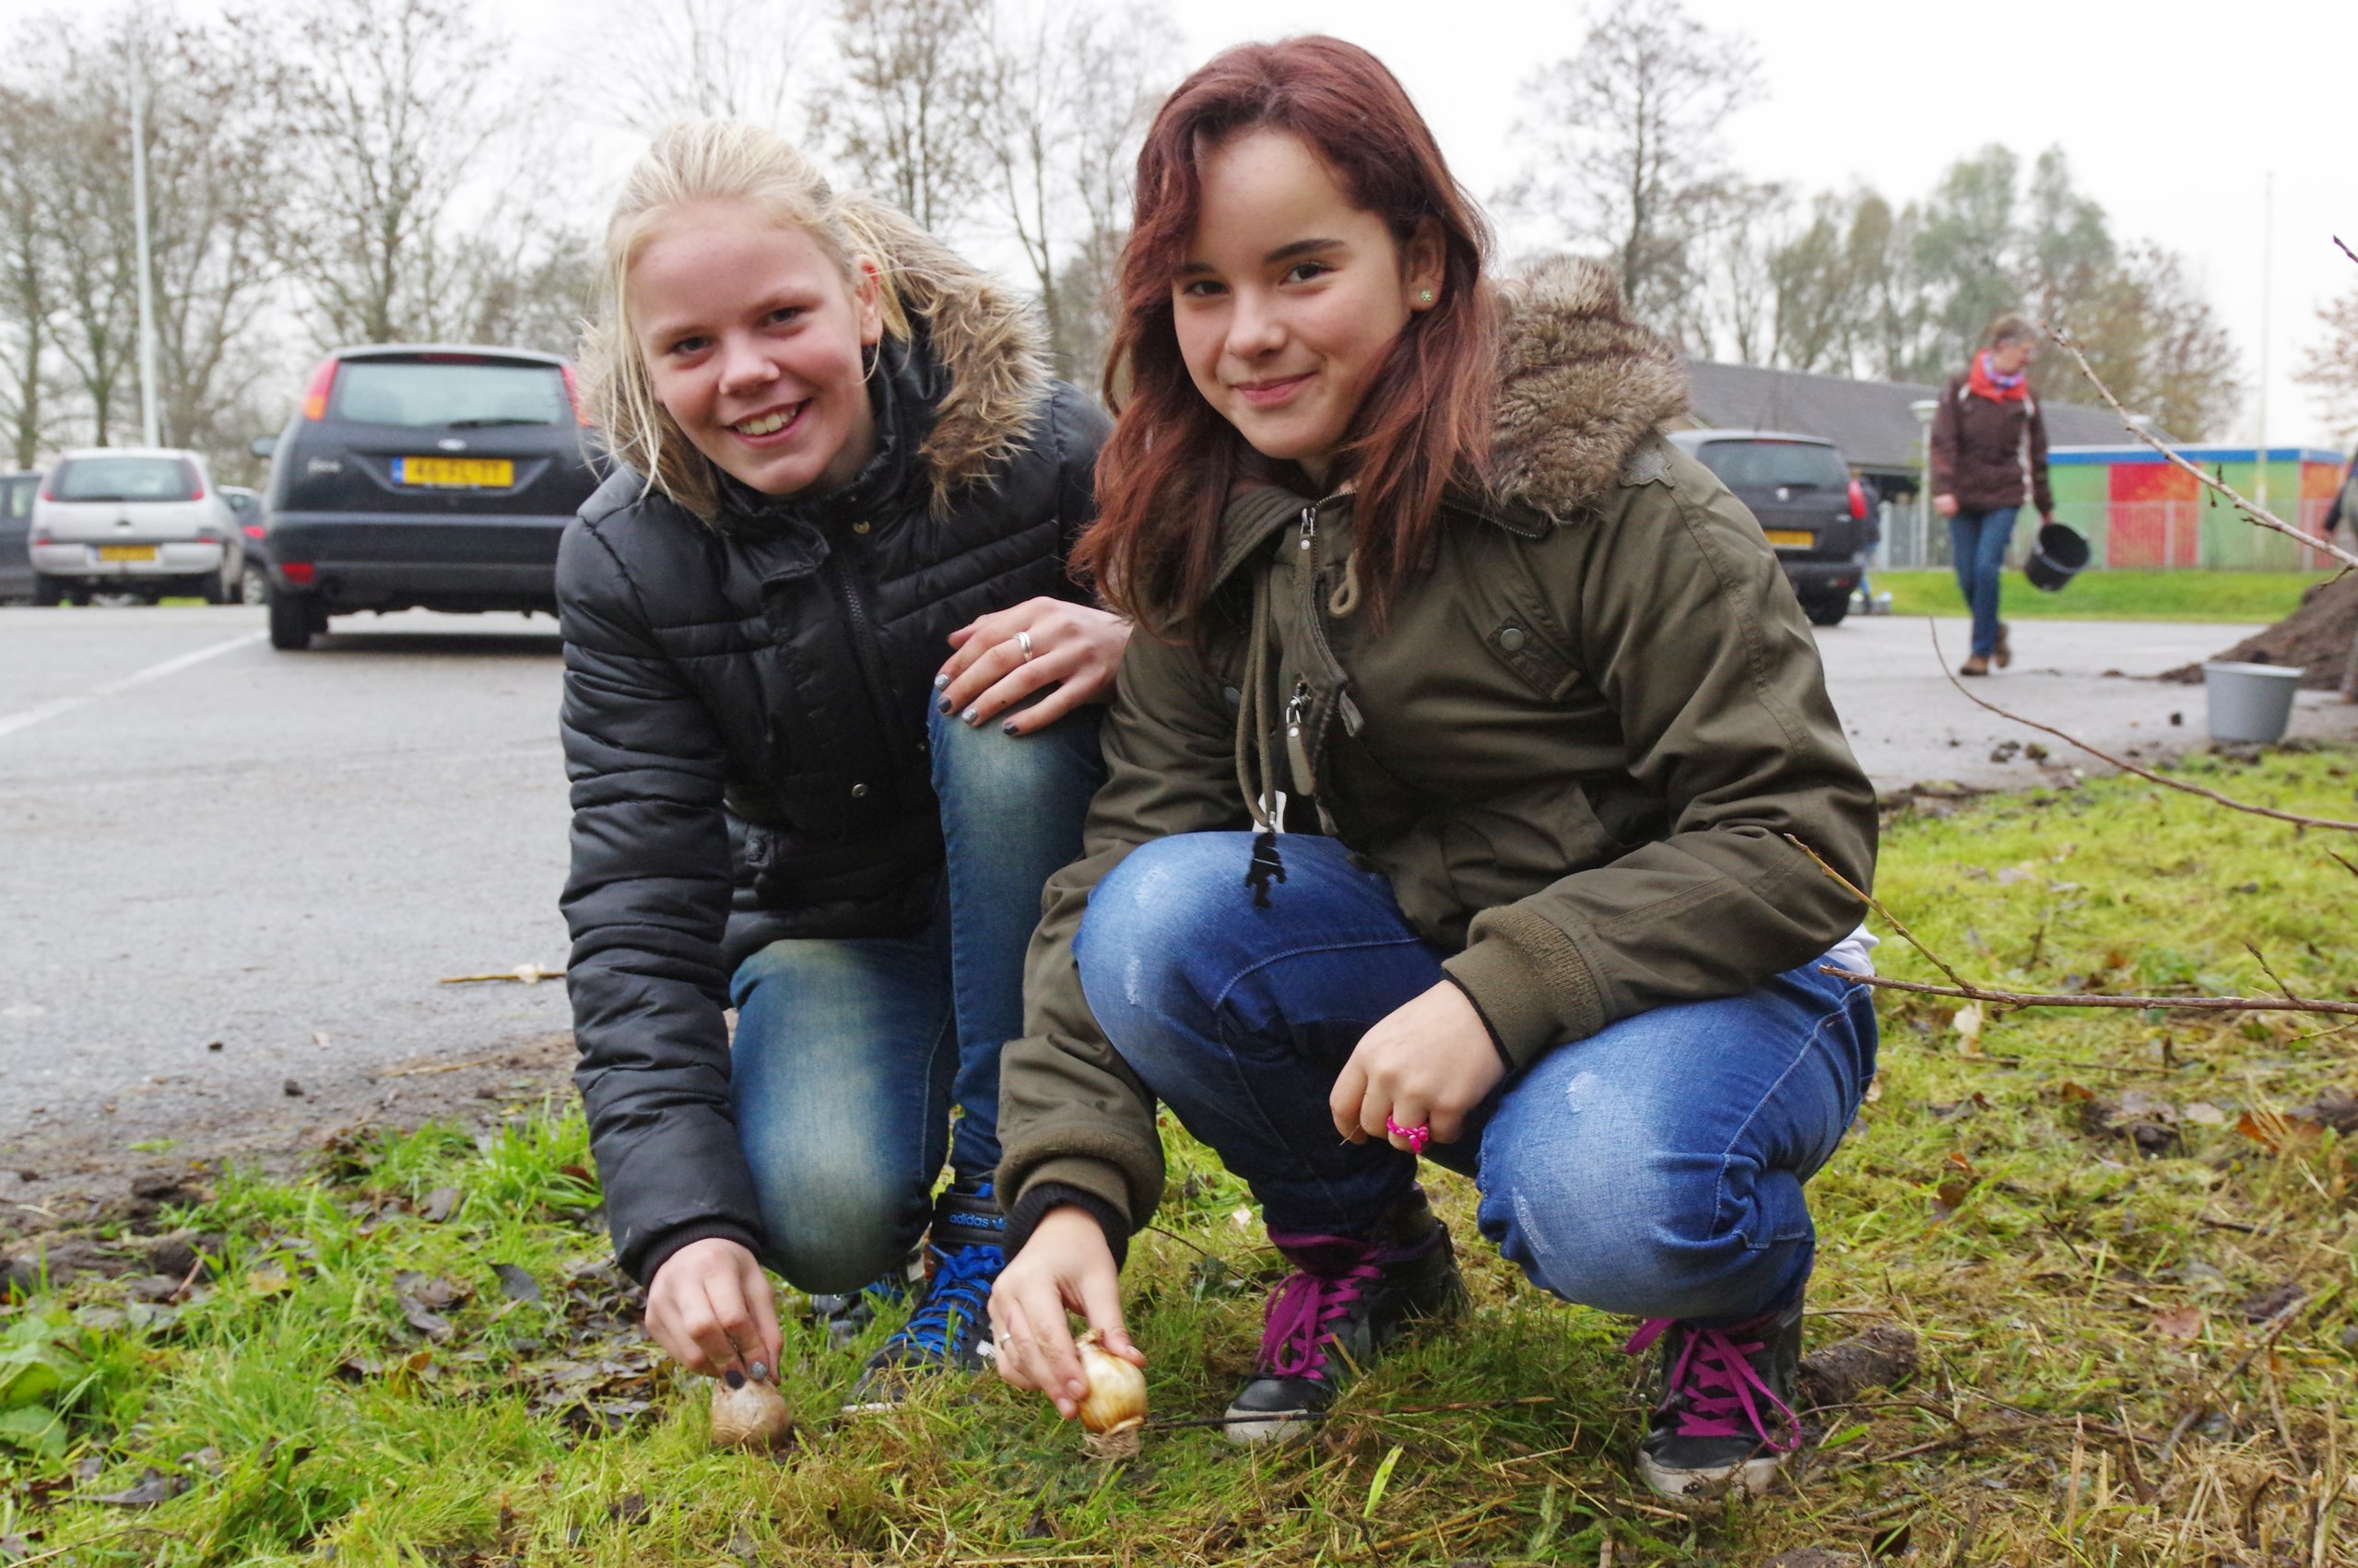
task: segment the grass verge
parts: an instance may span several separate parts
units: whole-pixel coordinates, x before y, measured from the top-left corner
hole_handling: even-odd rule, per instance
[[[607,1267],[578,1116],[563,1102],[517,1103],[478,1132],[445,1126],[343,1140],[298,1183],[221,1174],[209,1195],[144,1227],[188,1231],[220,1260],[213,1279],[89,1276],[0,1315],[0,1561],[141,1563],[1334,1563],[1756,1564],[1795,1548],[1935,1564],[2358,1563],[2352,1157],[2328,1091],[2352,1084],[2351,1039],[2293,1017],[2044,1011],[1975,1022],[1940,1001],[1888,998],[1879,1089],[1812,1194],[1822,1233],[1812,1345],[1883,1325],[1914,1330],[1923,1363],[1912,1382],[1808,1415],[1812,1442],[1785,1496],[1680,1513],[1645,1493],[1627,1468],[1643,1395],[1618,1347],[1627,1326],[1540,1295],[1473,1234],[1468,1185],[1438,1175],[1437,1198],[1460,1237],[1477,1310],[1374,1369],[1314,1442],[1248,1454],[1201,1430],[1150,1432],[1137,1461],[1099,1464],[1045,1409],[992,1383],[961,1384],[890,1418],[832,1421],[858,1361],[796,1329],[784,1384],[800,1441],[778,1457],[709,1453],[701,1390],[657,1363],[635,1333],[633,1294]],[[1941,953],[1975,979],[2026,989],[2358,991],[2350,926],[2358,888],[2324,843],[2128,779],[1905,815],[1888,836],[1880,891]],[[1216,1414],[1250,1359],[1273,1260],[1241,1187],[1173,1130],[1173,1197],[1136,1252],[1126,1286],[1159,1417]],[[2325,751],[2184,764],[2228,793],[2348,816],[2353,756]],[[128,1248],[152,1267],[168,1256],[113,1227],[51,1244]],[[1412,1417],[1406,1407],[1532,1396],[1550,1402]],[[1901,943],[1885,942],[1887,973],[1939,978]]]
[[[2272,623],[2297,608],[2304,591],[2325,580],[2323,573],[2209,571],[2091,571],[2078,574],[2059,592],[2045,593],[2031,587],[2017,571],[2006,573],[2001,591],[2001,613],[2005,618]],[[1871,577],[1877,590],[1892,594],[1892,614],[1961,616],[1968,613],[1951,572],[1944,569],[1875,572]]]

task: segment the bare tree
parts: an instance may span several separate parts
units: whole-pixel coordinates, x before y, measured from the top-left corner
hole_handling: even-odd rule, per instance
[[[45,396],[50,382],[49,317],[54,308],[50,248],[42,222],[46,195],[45,133],[53,129],[49,105],[29,93],[0,87],[0,419],[6,419],[6,441],[15,467],[29,467],[39,454],[52,412]]]
[[[1111,266],[1126,228],[1137,142],[1159,97],[1157,88],[1178,47],[1176,29],[1161,8],[1140,0],[1110,13],[1085,8],[1074,0],[1055,0],[1027,18],[1003,18],[992,43],[987,99],[996,194],[1032,278],[1059,372],[1076,381],[1093,381],[1107,336]]]
[[[324,340],[384,343],[420,335],[451,267],[444,236],[463,188],[517,115],[513,100],[496,101],[489,70],[498,52],[460,12],[434,0],[311,0],[293,28],[301,76],[292,89],[305,134],[300,152],[307,178],[292,187],[296,209],[287,228],[288,257],[309,294]]]
[[[647,134],[681,120],[738,118],[784,132],[793,114],[796,70],[808,30],[808,18],[794,0],[612,0],[588,31],[580,55],[583,73],[599,85],[594,95],[621,124]]]
[[[836,39],[840,78],[814,100],[808,115],[814,133],[869,192],[895,205],[927,230],[947,237],[985,192],[992,173],[989,140],[989,0],[838,0]]]
[[[1577,54],[1535,72],[1523,86],[1527,115],[1517,132],[1536,143],[1533,159],[1504,198],[1511,206],[1550,221],[1571,240],[1606,246],[1633,309],[1646,319],[1669,324],[1694,281],[1694,246],[1720,221],[1728,195],[1744,187],[1727,165],[1718,133],[1730,115],[1758,96],[1758,61],[1748,39],[1711,34],[1675,0],[1642,0],[1626,9],[1603,11],[1590,28]]]
[[[2294,378],[2309,387],[2332,427],[2346,439],[2358,439],[2358,287],[2319,309],[2317,313],[2326,334],[2325,341],[2310,346]]]

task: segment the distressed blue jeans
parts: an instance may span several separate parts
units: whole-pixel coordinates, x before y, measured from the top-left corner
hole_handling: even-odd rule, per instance
[[[820,1293],[855,1291],[902,1262],[926,1229],[946,1154],[956,1176],[986,1180],[997,1161],[998,1061],[1003,1043],[1021,1033],[1021,967],[1046,878],[1079,855],[1087,805],[1104,776],[1096,737],[1101,710],[1091,706],[1025,737],[932,713],[928,738],[947,851],[943,896],[927,927],[905,937],[778,940],[746,958],[730,983],[738,1017],[732,1052],[732,1093],[739,1138],[760,1198],[768,1248],[764,1261],[797,1288]]]
[[[1804,1282],[1814,1260],[1815,1234],[1802,1188],[1838,1145],[1873,1074],[1878,1032],[1869,992],[1800,966],[1737,996],[1663,1006],[1555,1048],[1492,1091],[1456,1144],[1428,1148],[1427,1158],[1477,1179],[1480,1230],[1539,1285],[1562,1298],[1621,1315],[1738,1321],[1778,1304]],[[1157,841],[1136,849],[1093,893],[1076,947],[1085,996],[1113,1046],[1191,1132],[1250,1184],[1271,1230],[1361,1235],[1415,1178],[1416,1160],[1386,1144],[1340,1142],[1326,1107],[1331,1086],[1362,1034],[1393,1009],[1441,981],[1441,951],[1417,937],[1381,876],[1356,868],[1338,842],[1300,834],[1280,840],[1287,878],[1258,910],[1243,884],[1251,835],[1201,832]]]
[[[1999,622],[2000,587],[2006,555],[2019,514],[2019,507],[2005,507],[1979,513],[1960,511],[1950,519],[1953,567],[1972,618],[1971,654],[1987,658],[1996,653]]]

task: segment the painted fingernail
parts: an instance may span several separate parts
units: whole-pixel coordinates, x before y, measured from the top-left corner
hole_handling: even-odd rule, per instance
[[[971,725],[980,723],[979,708],[975,706],[969,706],[961,716],[961,720]]]
[[[1001,726],[1004,733],[1010,736],[1015,736],[1020,733],[1018,724],[1011,720],[1004,723]]]
[[[948,687],[950,681],[950,677],[947,672],[937,673],[933,681],[934,690],[940,690]]]
[[[944,696],[937,701],[937,711],[944,713],[948,713],[951,711],[953,704],[949,698]]]
[[[725,1374],[725,1380],[730,1390],[736,1390],[743,1387],[746,1382],[745,1373],[732,1367]]]
[[[750,1375],[756,1381],[765,1381],[768,1376],[768,1370],[765,1363],[758,1361],[751,1363]]]

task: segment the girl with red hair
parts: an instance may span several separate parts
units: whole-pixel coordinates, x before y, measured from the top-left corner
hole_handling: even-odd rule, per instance
[[[1629,317],[1605,268],[1560,261],[1502,290],[1486,277],[1486,231],[1397,81],[1362,49],[1316,37],[1228,51],[1164,103],[1143,147],[1109,390],[1121,405],[1098,469],[1101,514],[1077,555],[1136,628],[1102,735],[1110,778],[1092,805],[1083,858],[1051,879],[1027,966],[1026,1034],[1003,1055],[999,1184],[1011,1259],[991,1299],[999,1371],[1073,1415],[1083,1389],[1067,1309],[1130,1360],[1116,1268],[1161,1193],[1157,1101],[1250,1184],[1291,1274],[1269,1298],[1257,1367],[1232,1403],[1228,1434],[1246,1443],[1299,1432],[1399,1335],[1465,1304],[1450,1236],[1416,1180],[1421,1156],[1478,1179],[1480,1229],[1543,1289],[1646,1322],[1631,1342],[1663,1356],[1641,1468],[1666,1492],[1764,1484],[1794,1441],[1792,1386],[1814,1239],[1802,1185],[1833,1151],[1872,1074],[1876,1031],[1863,969],[1858,901],[1813,866],[1805,844],[1861,888],[1872,878],[1876,804],[1830,709],[1810,631],[1758,526],[1719,483],[1657,433],[1686,404],[1672,348]]]

